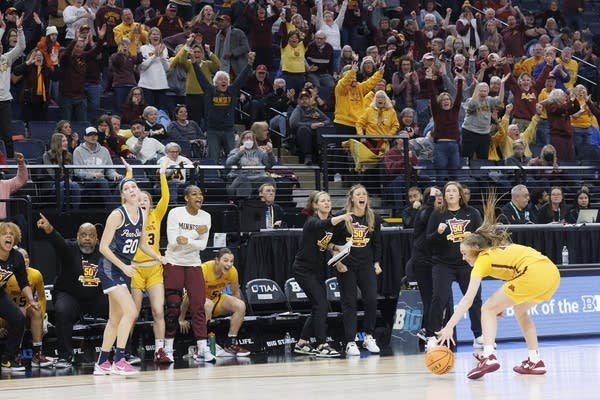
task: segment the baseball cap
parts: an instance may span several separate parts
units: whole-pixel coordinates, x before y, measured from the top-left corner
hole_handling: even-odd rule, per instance
[[[81,25],[79,29],[80,31],[84,30],[88,30],[91,28],[86,24],[82,24],[84,25]]]
[[[218,15],[215,20],[218,21],[224,21],[231,22],[231,17],[228,15]]]
[[[261,64],[256,67],[256,72],[267,72],[267,69],[266,65],[262,64]]]
[[[300,91],[299,97],[311,97],[311,94],[307,91],[302,91],[301,93]]]
[[[94,127],[87,127],[85,130],[85,134],[86,136],[94,134],[97,135],[98,133],[96,128]]]
[[[14,7],[11,7],[7,8],[5,13],[8,14],[18,13],[17,12],[19,11]]]
[[[166,10],[170,10],[177,11],[177,5],[173,3],[169,3],[166,7]]]
[[[435,58],[433,54],[431,52],[427,52],[429,53],[425,53],[422,57],[422,60],[427,60],[425,59],[432,60]]]

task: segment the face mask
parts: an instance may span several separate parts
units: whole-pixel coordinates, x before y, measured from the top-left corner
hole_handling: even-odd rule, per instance
[[[431,39],[433,36],[433,32],[431,31],[427,31],[425,34],[428,39]]]
[[[254,142],[251,140],[247,140],[243,142],[243,145],[245,149],[249,150],[253,148]]]
[[[279,96],[281,96],[284,92],[283,88],[279,88],[277,89],[276,90],[276,94]]]
[[[554,155],[551,153],[546,153],[543,155],[543,159],[548,162],[553,162],[554,159]]]

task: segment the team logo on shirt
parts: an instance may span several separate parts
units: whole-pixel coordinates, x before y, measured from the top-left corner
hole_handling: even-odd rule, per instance
[[[319,249],[319,251],[325,251],[328,245],[332,238],[333,234],[332,232],[325,232],[325,236],[317,241],[317,246]]]
[[[358,222],[354,222],[352,225],[353,228],[351,240],[352,240],[352,247],[364,247],[368,244],[370,240],[367,236],[369,231],[368,226],[363,225]]]
[[[472,233],[466,230],[467,225],[470,223],[470,220],[461,220],[453,218],[446,221],[446,222],[449,227],[451,232],[447,235],[446,239],[455,243],[459,243]]]
[[[97,265],[93,264],[86,260],[82,260],[82,265],[83,275],[79,275],[78,281],[82,283],[82,286],[87,287],[97,287],[100,283],[100,278],[97,277],[98,267]]]
[[[0,267],[0,284],[2,284],[6,283],[13,274],[13,272],[9,270],[4,269]]]

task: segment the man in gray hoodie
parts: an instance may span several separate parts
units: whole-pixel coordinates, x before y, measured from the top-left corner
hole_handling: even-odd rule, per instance
[[[98,166],[98,168],[75,169],[75,176],[80,180],[85,192],[93,191],[102,198],[106,207],[110,205],[118,202],[114,195],[114,188],[108,183],[118,181],[122,179],[122,175],[118,174],[115,169],[106,167],[114,165],[108,151],[105,147],[98,144],[98,133],[95,127],[89,127],[85,129],[84,141],[73,151],[73,164],[77,165]]]

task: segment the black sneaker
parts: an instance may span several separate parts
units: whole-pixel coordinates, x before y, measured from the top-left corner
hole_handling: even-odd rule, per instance
[[[326,343],[314,349],[314,355],[317,357],[332,358],[336,357],[340,357],[341,355],[338,351],[329,346],[330,345]]]
[[[298,354],[309,355],[314,355],[315,353],[315,349],[307,342],[301,345],[298,343],[296,343],[294,349],[294,353]]]
[[[70,368],[73,366],[72,361],[71,359],[61,358],[60,358],[54,363],[54,367],[58,369],[65,369]]]
[[[140,364],[141,362],[141,358],[137,356],[130,353],[125,353],[125,358],[129,364],[134,365]]]

